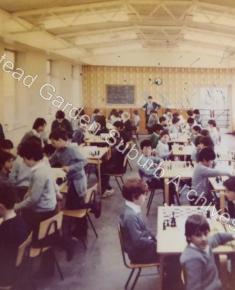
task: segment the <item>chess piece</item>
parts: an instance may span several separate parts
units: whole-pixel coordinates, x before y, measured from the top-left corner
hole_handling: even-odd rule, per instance
[[[206,216],[209,220],[211,216],[210,215],[210,210],[207,210],[206,215]]]
[[[170,226],[169,221],[167,218],[166,222],[166,226],[169,227]]]
[[[171,227],[176,227],[176,220],[174,214],[174,212],[172,212],[171,225]]]
[[[219,183],[219,177],[217,175],[216,180],[216,182]]]
[[[163,230],[166,230],[166,224],[164,220],[163,225]]]

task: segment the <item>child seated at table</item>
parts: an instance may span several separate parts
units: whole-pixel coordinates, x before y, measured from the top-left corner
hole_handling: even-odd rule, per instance
[[[221,140],[220,131],[219,133],[219,128],[218,128],[215,120],[211,119],[208,122],[208,126],[209,132],[214,144],[217,145],[219,145]]]
[[[170,150],[168,142],[169,142],[170,138],[168,131],[164,130],[165,131],[162,131],[160,135],[160,139],[156,148],[157,153],[159,157],[165,160],[169,158],[171,156],[172,152]]]
[[[169,131],[171,134],[176,134],[176,135],[180,133],[181,133],[180,119],[177,117],[173,117],[172,121],[172,125],[170,126]]]
[[[15,158],[11,153],[3,151],[0,151],[0,181],[9,181],[9,179],[10,173],[13,167],[13,163]]]
[[[8,139],[2,139],[4,140],[0,140],[0,150],[13,154],[13,152],[14,146],[12,141]]]
[[[214,256],[212,249],[218,246],[226,243],[230,241],[235,239],[235,235],[230,233],[218,233],[210,237],[208,237],[210,230],[209,224],[204,216],[199,214],[195,214],[188,217],[185,224],[185,234],[188,245],[183,252],[180,258],[180,262],[184,270],[185,276],[186,285],[185,290],[222,290],[222,284],[219,278]]]
[[[195,193],[199,198],[199,196],[204,199],[206,199],[206,204],[208,204],[212,199],[211,192],[211,188],[209,180],[209,177],[226,176],[230,176],[231,172],[227,169],[212,168],[213,161],[215,160],[216,156],[212,148],[204,148],[199,152],[198,159],[199,162],[194,169],[193,175],[192,178],[192,187]]]
[[[163,130],[163,127],[159,124],[157,124],[152,127],[153,132],[150,138],[152,148],[156,148],[160,139],[160,135]]]
[[[16,215],[14,209],[14,205],[16,201],[16,193],[13,186],[7,182],[0,182],[0,218],[3,218],[3,221],[0,226],[0,288],[4,286],[8,286],[15,282],[16,276],[16,268],[15,266],[18,248],[26,239],[29,233],[28,228],[21,217]]]

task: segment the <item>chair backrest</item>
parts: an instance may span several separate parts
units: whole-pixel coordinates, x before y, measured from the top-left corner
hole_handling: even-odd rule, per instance
[[[16,264],[15,262],[16,267],[18,267],[22,264],[23,260],[23,259],[25,256],[25,255],[27,248],[29,248],[31,244],[32,240],[32,232],[31,232],[25,241],[18,247],[18,251],[16,259]]]
[[[44,239],[47,236],[51,235],[55,233],[59,230],[61,229],[62,225],[63,216],[63,212],[61,211],[52,217],[41,222],[40,224],[38,236],[38,240]]]
[[[95,193],[98,189],[98,185],[97,183],[88,189],[87,190],[85,197],[85,203],[91,203],[93,201]]]
[[[123,262],[126,267],[130,267],[129,266],[126,260],[124,245],[122,231],[121,225],[119,223],[118,225],[118,232],[119,238],[121,249],[122,254]]]

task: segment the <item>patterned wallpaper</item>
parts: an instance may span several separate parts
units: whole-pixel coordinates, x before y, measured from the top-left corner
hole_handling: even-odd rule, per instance
[[[161,103],[163,107],[182,107],[180,106],[188,107],[198,101],[199,88],[204,87],[215,87],[230,86],[232,89],[232,84],[235,83],[235,69],[217,69],[183,68],[169,68],[147,67],[123,67],[101,66],[94,66],[84,65],[82,69],[83,99],[85,106],[91,108],[98,107],[102,108],[107,107],[106,100],[106,84],[112,84],[135,85],[135,107],[139,107],[143,105],[146,96],[150,95],[154,96],[155,100]],[[157,78],[162,79],[162,85],[158,86],[152,82]],[[110,105],[109,105],[109,107],[115,107]],[[133,107],[133,105],[128,106]]]

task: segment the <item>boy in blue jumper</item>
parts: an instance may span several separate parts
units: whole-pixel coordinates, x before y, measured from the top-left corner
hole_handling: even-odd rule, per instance
[[[188,244],[186,248],[182,254],[180,258],[180,262],[183,267],[185,271],[186,277],[186,290],[222,290],[222,285],[218,275],[218,271],[216,265],[214,255],[212,249],[218,246],[226,243],[234,239],[235,239],[235,235],[230,233],[219,233],[212,236],[208,237],[210,231],[210,227],[206,219],[203,215],[195,214],[188,217],[186,221],[185,228],[185,234]]]

